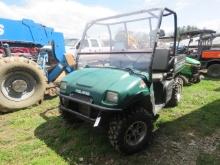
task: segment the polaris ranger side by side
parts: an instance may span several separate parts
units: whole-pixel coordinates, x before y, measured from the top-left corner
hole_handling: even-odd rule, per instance
[[[181,98],[181,93],[182,85],[179,80],[178,74],[184,66],[185,62],[185,56],[176,55],[177,16],[175,12],[166,8],[164,9],[154,9],[144,10],[97,20],[88,23],[83,34],[82,41],[90,37],[99,39],[108,44],[109,49],[102,52],[85,52],[80,50],[83,45],[79,45],[79,52],[77,58],[77,71],[67,76],[62,80],[60,88],[60,110],[61,114],[65,120],[74,122],[79,119],[87,121],[92,123],[94,127],[101,126],[108,129],[108,134],[110,142],[117,151],[128,154],[134,153],[146,147],[150,139],[153,129],[153,123],[158,117],[158,112],[167,105],[173,106],[177,106]],[[168,34],[173,36],[173,46],[171,47],[161,43],[161,38],[165,37],[165,30],[160,28],[164,27],[168,27]]]

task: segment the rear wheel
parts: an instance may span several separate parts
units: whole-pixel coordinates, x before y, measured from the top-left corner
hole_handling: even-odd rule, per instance
[[[24,108],[40,102],[43,100],[45,90],[46,86],[46,78],[41,70],[36,63],[32,61],[22,57],[8,57],[0,59],[1,70],[0,71],[0,106],[2,107],[0,111],[5,112],[13,111],[14,110]]]
[[[213,64],[208,67],[208,73],[207,71],[208,76],[212,77],[213,78],[220,78],[220,64]]]
[[[181,82],[180,84],[177,77],[177,79],[175,81],[174,87],[173,88],[171,100],[169,101],[168,106],[174,107],[178,105],[181,100],[182,86]]]
[[[145,148],[148,143],[150,140],[152,134],[153,126],[152,118],[151,116],[144,108],[138,107],[129,114],[125,116],[115,116],[115,118],[110,122],[108,134],[109,134],[109,138],[111,145],[118,151],[127,154],[131,154],[139,151]]]

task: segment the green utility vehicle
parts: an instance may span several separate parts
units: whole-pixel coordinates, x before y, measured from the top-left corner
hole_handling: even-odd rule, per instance
[[[181,98],[182,85],[177,76],[185,63],[185,56],[176,55],[177,16],[175,12],[166,8],[164,9],[151,9],[100,19],[93,21],[86,26],[80,45],[76,46],[79,48],[77,58],[77,71],[66,76],[62,81],[60,87],[60,111],[65,120],[73,122],[80,119],[92,123],[94,127],[102,126],[108,129],[108,134],[110,142],[115,149],[121,152],[128,154],[134,153],[146,147],[151,137],[153,129],[153,124],[158,117],[158,112],[167,105],[173,106],[177,106]],[[88,38],[98,38],[104,45],[102,49],[81,51],[86,45],[84,41]],[[168,27],[167,34],[172,34],[173,46],[171,47],[165,44],[159,44],[161,38],[165,37],[165,30],[160,28],[164,26]]]
[[[186,62],[184,67],[181,71],[180,74],[179,78],[180,77],[184,86],[189,85],[196,83],[199,83],[200,82],[202,78],[201,69],[201,64],[199,60],[198,62],[198,60],[187,57],[186,58]]]
[[[195,83],[199,83],[201,81],[202,77],[201,66],[201,62],[196,59],[192,58],[187,56],[186,59],[185,67],[181,70],[180,75],[180,77],[182,81],[184,86],[186,85],[190,85]],[[190,46],[191,40],[188,41],[188,43],[186,42],[187,45],[186,46],[179,43],[185,42],[186,40],[185,34],[183,33],[184,34],[180,34],[180,37],[178,43],[177,50],[177,54],[184,54],[188,55],[189,53]]]

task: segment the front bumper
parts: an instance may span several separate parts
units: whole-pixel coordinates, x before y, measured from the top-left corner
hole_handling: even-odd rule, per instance
[[[118,112],[123,110],[119,108],[110,108],[94,104],[93,104],[92,100],[88,99],[82,99],[79,97],[72,96],[68,96],[61,94],[59,94],[60,98],[60,109],[63,111],[69,112],[70,114],[74,115],[83,120],[91,123],[95,123],[98,118],[100,118],[103,112]],[[80,109],[80,107],[84,107],[84,109]]]

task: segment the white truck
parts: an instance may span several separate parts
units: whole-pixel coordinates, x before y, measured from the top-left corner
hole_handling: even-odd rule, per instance
[[[105,47],[103,42],[101,40],[93,38],[88,38],[89,39],[85,39],[83,43],[81,43],[82,45],[82,50],[80,51],[87,52],[98,52],[109,49],[109,47]],[[73,53],[75,55],[77,54],[76,49],[77,45],[81,42],[80,41],[79,39],[74,39],[75,38],[71,39],[66,39],[65,42],[65,48],[67,53]]]

